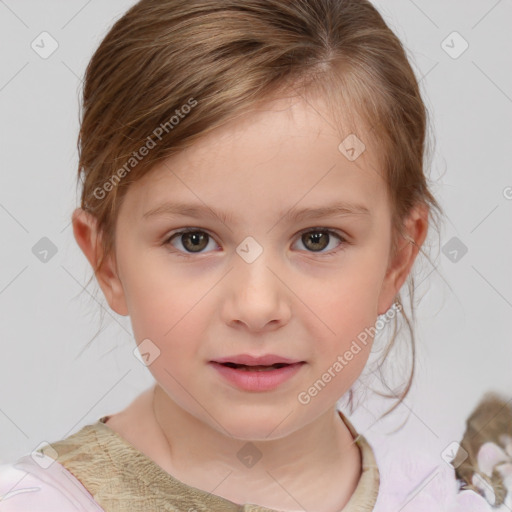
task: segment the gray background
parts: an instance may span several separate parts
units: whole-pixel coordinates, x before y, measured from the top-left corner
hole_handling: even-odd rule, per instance
[[[152,376],[133,354],[134,344],[129,319],[110,311],[102,295],[99,303],[92,298],[97,287],[95,282],[82,292],[92,270],[74,240],[70,223],[71,214],[78,201],[76,190],[78,111],[78,93],[87,61],[113,22],[135,2],[123,0],[0,1],[0,92],[2,161],[0,175],[0,226],[2,237],[0,272],[1,348],[0,373],[0,462],[9,461],[36,448],[41,443],[60,439],[105,415],[122,409],[153,382]],[[415,384],[409,396],[388,422],[373,423],[377,414],[393,404],[368,395],[351,418],[360,432],[371,440],[374,431],[394,428],[408,417],[407,425],[396,435],[397,442],[442,450],[463,434],[465,418],[486,390],[493,389],[512,397],[510,317],[512,313],[512,242],[512,175],[510,167],[510,142],[512,119],[511,30],[512,2],[504,0],[440,1],[383,0],[375,3],[409,50],[430,115],[436,143],[430,175],[435,192],[447,214],[439,240],[434,232],[429,239],[431,261],[420,257],[416,266],[419,299],[417,333],[418,364]],[[59,45],[54,54],[43,60],[30,46],[43,30],[49,32]],[[56,248],[43,263],[37,255],[37,249],[50,243]],[[87,350],[82,350],[98,331],[101,308],[106,308],[104,327]],[[463,41],[450,33],[457,31],[470,46],[458,57]]]

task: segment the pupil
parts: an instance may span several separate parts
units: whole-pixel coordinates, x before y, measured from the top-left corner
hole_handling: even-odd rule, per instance
[[[185,241],[191,240],[192,242],[191,247],[186,246],[190,244],[184,243],[184,245],[187,248],[191,248],[194,253],[202,249],[206,246],[205,242],[206,238],[205,234],[201,234],[200,232],[194,232],[192,233],[187,233],[183,235]]]
[[[311,240],[309,239],[313,240],[313,245],[314,245],[313,249],[320,249],[318,250],[324,249],[327,245],[327,239],[328,237],[326,233],[320,232],[316,232],[312,234],[307,234],[303,236],[303,241],[307,247],[307,245],[308,245],[306,241]]]

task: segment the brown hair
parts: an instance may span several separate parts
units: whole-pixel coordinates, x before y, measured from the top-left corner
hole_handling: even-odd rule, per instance
[[[257,103],[289,93],[297,94],[320,93],[331,105],[331,113],[351,115],[352,128],[361,120],[379,148],[383,172],[391,201],[394,230],[393,251],[407,215],[416,204],[429,205],[429,217],[442,210],[429,190],[424,173],[425,140],[427,125],[427,112],[421,97],[417,80],[401,43],[368,0],[141,0],[115,22],[89,62],[84,79],[81,124],[78,141],[79,165],[78,175],[82,180],[81,207],[95,217],[101,236],[101,257],[95,272],[102,266],[103,259],[115,251],[115,226],[120,205],[130,185],[144,176],[160,161],[193,144],[196,140],[254,107]],[[402,310],[410,335],[413,358],[410,376],[399,401],[387,414],[401,402],[410,389],[414,373],[415,340],[411,322]],[[407,281],[414,324],[414,280],[412,274]],[[399,328],[397,314],[392,338],[384,355],[384,360],[395,343]],[[340,137],[340,142],[351,132],[346,130]],[[402,304],[399,293],[395,302]]]

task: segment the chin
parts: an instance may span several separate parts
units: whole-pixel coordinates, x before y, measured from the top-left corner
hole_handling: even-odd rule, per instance
[[[301,425],[292,425],[289,421],[293,421],[294,415],[288,413],[284,415],[280,413],[285,409],[269,408],[266,413],[253,407],[248,410],[244,408],[238,410],[234,409],[231,414],[214,416],[218,419],[218,424],[209,418],[209,422],[211,426],[223,434],[227,433],[233,438],[245,441],[269,441],[283,438],[297,430]]]

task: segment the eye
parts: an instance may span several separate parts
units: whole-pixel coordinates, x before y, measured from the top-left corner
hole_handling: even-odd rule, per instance
[[[325,228],[309,228],[299,233],[299,237],[298,241],[302,242],[306,248],[307,252],[319,253],[323,256],[333,256],[339,251],[343,249],[348,242],[342,235],[333,230]],[[210,241],[213,243],[213,238],[205,231],[195,228],[188,228],[171,234],[164,242],[164,245],[171,245],[176,248],[176,253],[180,256],[188,257],[194,254],[200,254],[208,251],[203,250],[208,247]],[[327,251],[323,250],[333,244],[333,237],[338,239],[340,242],[334,250]]]
[[[201,230],[193,228],[189,228],[175,233],[168,238],[164,243],[165,245],[170,244],[174,247],[176,246],[172,243],[175,239],[181,244],[185,251],[178,250],[172,252],[177,252],[178,255],[183,256],[187,256],[191,254],[201,253],[204,248],[208,246],[208,239],[212,240],[209,234]],[[183,254],[184,251],[187,254]]]
[[[299,241],[303,243],[310,250],[307,252],[319,253],[323,256],[333,256],[348,243],[346,239],[335,231],[325,228],[309,228],[305,231],[303,231],[298,235],[300,236]],[[322,251],[331,244],[333,236],[342,242],[333,250],[329,251]]]

